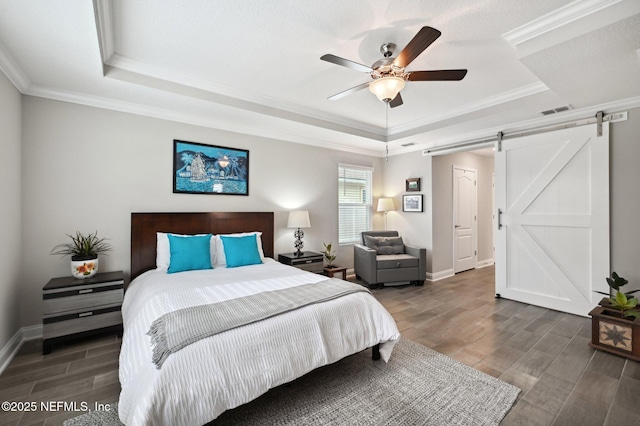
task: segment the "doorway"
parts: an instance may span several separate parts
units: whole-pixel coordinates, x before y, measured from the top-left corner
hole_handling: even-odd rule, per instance
[[[491,180],[494,169],[494,154],[492,148],[480,150],[460,152],[434,156],[432,162],[432,217],[433,223],[432,234],[432,266],[434,273],[428,275],[428,279],[434,281],[451,276],[461,271],[493,265],[492,218],[493,209]]]

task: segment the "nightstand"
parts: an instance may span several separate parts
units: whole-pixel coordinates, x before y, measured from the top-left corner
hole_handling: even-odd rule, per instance
[[[284,264],[315,273],[323,273],[323,254],[309,251],[304,251],[301,256],[298,256],[294,253],[279,254],[278,259],[279,262]]]
[[[124,274],[121,270],[116,272],[100,273],[88,279],[76,279],[70,276],[51,279],[43,288],[43,355],[51,352],[53,344],[64,340],[86,336],[113,330],[122,335],[122,322],[121,309],[124,292]]]

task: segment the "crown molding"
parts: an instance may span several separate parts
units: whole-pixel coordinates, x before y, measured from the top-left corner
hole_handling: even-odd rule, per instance
[[[99,49],[103,66],[103,76],[106,71],[104,65],[113,56],[114,52],[115,41],[113,27],[113,9],[112,0],[93,0],[94,16],[98,40]]]
[[[393,127],[389,137],[389,141],[400,139],[418,134],[424,132],[426,127],[433,124],[468,114],[516,100],[531,96],[543,92],[550,90],[543,82],[539,81],[490,97],[485,98],[476,102],[469,103],[462,107],[431,115],[423,120],[411,122],[404,125]]]
[[[502,38],[516,48],[517,54],[521,58],[579,36],[640,13],[640,3],[636,0],[577,0],[510,31],[503,34]]]
[[[601,111],[607,114],[620,113],[635,108],[640,108],[640,96],[610,102],[568,111],[552,116],[548,116],[497,126],[444,138],[439,138],[437,144],[422,143],[412,146],[410,150],[404,150],[400,153],[396,151],[390,151],[390,156],[399,154],[403,154],[446,146],[470,142],[480,142],[485,140],[496,139],[498,132],[509,133],[516,133],[526,131],[533,128],[551,126],[569,121],[580,120],[590,116],[595,117],[596,113]]]
[[[315,126],[384,142],[386,135],[384,129],[337,115],[326,113],[299,105],[260,95],[199,79],[177,74],[114,54],[109,59],[104,65],[106,69],[105,77],[116,79],[181,95],[288,120]]]
[[[20,92],[23,93],[31,86],[31,82],[27,76],[13,59],[4,46],[0,43],[0,69]]]
[[[202,116],[169,110],[101,97],[71,92],[60,91],[38,86],[30,86],[23,94],[44,98],[154,118],[199,126],[258,137],[303,144],[332,150],[355,153],[375,157],[385,158],[384,145],[379,144],[380,149],[365,149],[298,134],[281,132],[243,125],[240,129],[236,124],[216,121],[210,116]],[[389,156],[395,156],[437,147],[485,139],[495,137],[499,131],[512,133],[535,127],[551,125],[566,121],[581,119],[590,114],[594,116],[596,112],[614,113],[640,107],[640,97],[635,97],[564,112],[554,117],[542,117],[524,121],[497,126],[444,138],[439,138],[437,144],[419,143],[408,149],[404,146],[389,150]]]
[[[258,137],[309,145],[328,149],[378,157],[382,156],[383,144],[378,145],[380,150],[369,149],[333,142],[327,139],[321,139],[304,134],[284,131],[273,131],[274,125],[269,128],[251,126],[247,120],[241,127],[235,123],[218,120],[212,115],[203,116],[171,110],[108,98],[67,91],[62,91],[41,86],[32,85],[24,94],[32,96],[89,106],[104,109],[176,122]]]

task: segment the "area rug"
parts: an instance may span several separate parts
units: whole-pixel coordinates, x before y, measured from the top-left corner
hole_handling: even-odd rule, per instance
[[[252,402],[224,413],[210,425],[381,425],[498,425],[515,402],[520,389],[458,362],[448,357],[407,339],[401,339],[395,347],[389,363],[371,360],[371,351],[368,350],[316,370],[293,382],[274,389]],[[117,415],[111,418],[92,419],[94,412],[66,421],[65,426],[99,424],[103,425],[118,424]]]

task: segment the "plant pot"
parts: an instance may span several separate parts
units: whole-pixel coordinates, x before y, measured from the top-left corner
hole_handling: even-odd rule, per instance
[[[640,361],[640,318],[627,317],[621,319],[619,311],[600,306],[593,309],[589,314],[592,318],[592,340],[590,344],[594,348],[625,357],[633,360]]]
[[[601,306],[605,308],[611,308],[611,302],[610,302],[608,297],[603,297],[599,303],[599,306]]]
[[[98,269],[98,257],[80,257],[74,256],[71,260],[71,272],[73,277],[77,279],[84,279],[92,277],[97,273]]]

